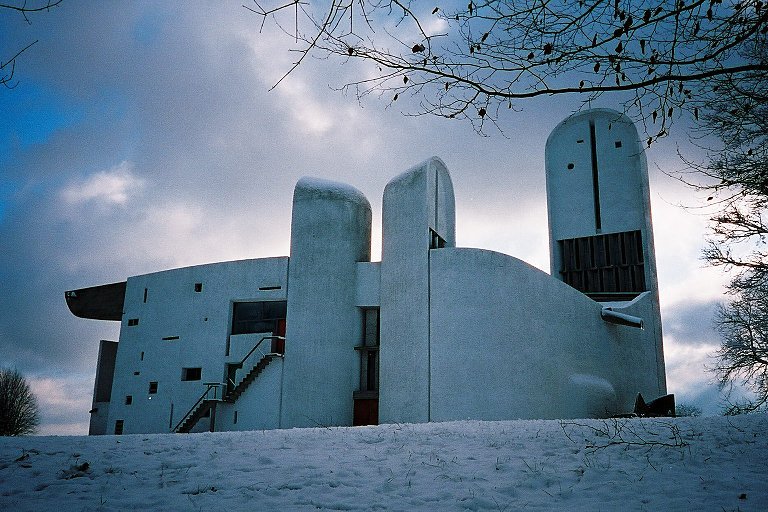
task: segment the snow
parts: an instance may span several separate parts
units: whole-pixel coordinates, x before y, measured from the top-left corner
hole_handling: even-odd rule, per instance
[[[0,438],[0,510],[264,510],[644,510],[768,510],[768,415],[759,414],[736,417],[597,420],[543,420],[384,425],[374,427],[301,429],[221,433],[75,437]]]
[[[295,189],[295,194],[299,194],[303,198],[316,198],[321,197],[350,202],[351,203],[366,206],[370,209],[369,202],[362,192],[350,185],[344,183],[313,177],[305,177],[298,180]]]

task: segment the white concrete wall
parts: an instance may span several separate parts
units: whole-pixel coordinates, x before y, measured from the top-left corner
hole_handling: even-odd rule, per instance
[[[353,393],[359,382],[359,356],[353,348],[362,338],[362,312],[355,306],[357,262],[370,261],[371,239],[371,208],[366,198],[353,187],[327,181],[304,178],[297,183],[294,193],[291,232],[291,258],[289,268],[289,287],[281,424],[282,428],[325,425],[351,425],[353,417]]]
[[[430,420],[430,375],[429,266],[430,229],[436,231],[445,241],[447,247],[455,246],[455,207],[452,183],[444,163],[436,157],[414,167],[390,181],[384,190],[383,207],[381,281],[380,279],[381,324],[379,415],[380,422],[425,422]]]
[[[175,425],[205,390],[203,382],[224,382],[226,344],[230,331],[232,303],[238,301],[286,300],[288,257],[218,263],[178,269],[128,278],[107,431],[113,432],[116,419],[124,419],[124,433],[138,433],[169,432],[171,423]],[[182,367],[202,367],[201,381],[181,381]],[[158,394],[149,395],[149,381],[158,381]],[[139,319],[139,325],[128,327],[128,319]],[[261,291],[258,287],[277,286],[281,289]],[[202,283],[203,287],[200,293],[194,291],[194,283]],[[125,405],[125,395],[133,396],[132,405]],[[169,336],[179,336],[178,340],[162,340]],[[147,302],[143,301],[145,287],[147,291]]]
[[[485,250],[456,248],[430,251],[431,395],[432,420],[542,418],[604,417],[614,413],[631,411],[637,391],[652,395],[657,391],[655,383],[624,380],[638,367],[655,366],[654,354],[631,347],[643,347],[647,331],[605,323],[600,316],[602,306],[564,283],[513,257]],[[630,311],[641,313],[640,308]]]
[[[664,369],[663,352],[655,350],[657,341],[661,342],[661,326],[658,311],[658,302],[652,292],[645,292],[630,302],[616,303],[601,303],[602,306],[610,306],[615,311],[642,318],[644,322],[644,329],[640,331],[636,329],[627,329],[619,325],[608,324],[608,330],[617,342],[617,354],[615,363],[617,366],[619,378],[614,382],[620,395],[634,397],[639,391],[648,400],[667,393]]]
[[[379,307],[380,303],[380,262],[361,262],[357,264],[356,283],[356,295],[355,304],[361,307]]]
[[[547,140],[545,151],[550,232],[554,240],[588,236],[596,234],[590,135],[590,122],[594,123],[598,173],[602,233],[609,233],[647,228],[650,220],[650,206],[646,159],[634,125],[626,116],[615,111],[604,109],[592,109],[567,118],[554,129]],[[617,142],[621,142],[621,147],[616,147]],[[569,164],[573,164],[573,169],[569,169]]]

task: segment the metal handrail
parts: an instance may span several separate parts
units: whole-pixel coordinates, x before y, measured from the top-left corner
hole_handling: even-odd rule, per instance
[[[268,340],[285,340],[284,336],[271,335],[262,337],[247,354],[243,357],[241,361],[237,363],[227,363],[226,366],[227,369],[226,374],[226,390],[222,395],[222,399],[238,386],[233,379],[235,376],[237,369],[242,369],[247,359],[259,348],[263,341]],[[262,357],[266,357],[263,351],[260,350]]]
[[[200,397],[190,409],[182,418],[172,430],[172,432],[176,432],[178,428],[182,425],[198,406],[205,400],[209,393],[212,388],[214,389],[214,399],[217,399],[218,389],[221,383],[204,383],[208,386]]]
[[[254,351],[258,349],[262,342],[267,339],[272,340],[285,340],[285,337],[281,336],[263,336],[257,343],[239,363],[229,363],[229,366],[239,366],[241,369],[247,359],[252,355]],[[262,355],[267,355],[262,352]]]

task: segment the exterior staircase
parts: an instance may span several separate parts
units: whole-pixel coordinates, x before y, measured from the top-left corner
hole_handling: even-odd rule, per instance
[[[207,413],[213,409],[215,410],[215,404],[222,400],[217,399],[204,399],[196,406],[174,430],[175,433],[189,433],[199,420],[204,417]]]
[[[279,354],[266,354],[261,359],[237,385],[225,394],[222,400],[228,403],[234,403],[258,376],[270,363],[274,358],[283,357]]]
[[[258,362],[236,386],[225,393],[222,398],[215,398],[216,394],[214,392],[214,398],[208,398],[209,393],[213,386],[210,385],[206,391],[192,408],[177,425],[172,431],[176,433],[189,433],[199,420],[205,416],[210,411],[213,416],[212,421],[215,417],[215,413],[217,404],[222,402],[230,404],[234,403],[255,380],[262,371],[271,363],[273,359],[283,357],[283,354],[271,353],[263,356]]]

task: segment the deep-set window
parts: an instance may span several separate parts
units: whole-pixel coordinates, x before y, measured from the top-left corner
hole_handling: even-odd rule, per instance
[[[379,346],[380,329],[379,324],[380,316],[380,312],[379,308],[368,308],[363,310],[364,334],[363,344],[367,346]]]
[[[115,424],[114,433],[116,435],[121,435],[123,434],[124,426],[124,420],[120,419],[121,420],[116,420]]]
[[[430,249],[439,249],[445,247],[445,240],[437,233],[434,230],[430,229]]]
[[[198,367],[191,367],[187,368],[182,368],[182,374],[181,381],[197,381],[201,380],[202,372],[202,368]]]
[[[125,398],[125,405],[131,405],[132,403],[132,395],[126,395]]]
[[[156,394],[158,390],[158,382],[156,381],[151,381],[150,383],[149,381],[149,386],[148,393],[151,394]]]
[[[129,326],[137,326],[139,323],[139,319],[137,318],[130,318],[132,319],[128,319],[127,324]]]
[[[561,274],[566,283],[585,293],[638,293],[647,290],[645,280],[642,236],[640,230],[615,233],[563,240],[559,241],[561,252]]]
[[[278,331],[278,321],[285,320],[286,316],[287,305],[286,301],[263,301],[259,302],[237,302],[233,303],[233,309],[231,331],[232,335],[255,333],[269,333]]]
[[[203,284],[201,283],[195,283],[194,287],[194,291],[198,293],[202,292],[203,286]]]
[[[359,352],[361,358],[360,365],[360,384],[358,392],[367,393],[374,393],[378,391],[379,377],[379,363],[378,359],[380,332],[380,312],[379,308],[365,308],[363,311],[363,340],[362,344],[354,348]]]

